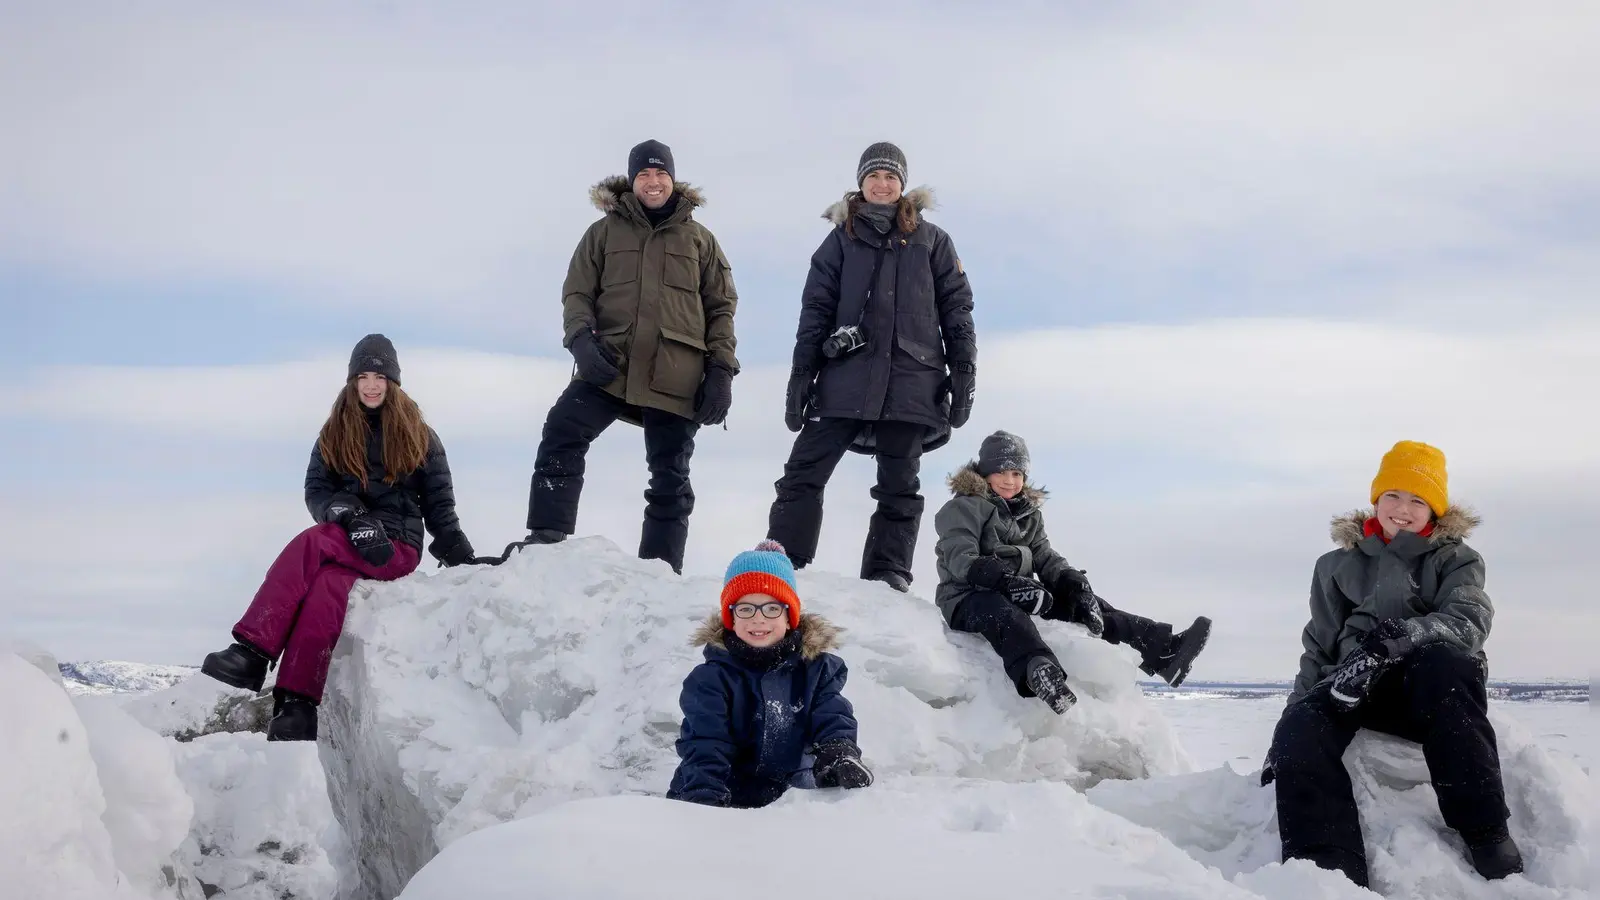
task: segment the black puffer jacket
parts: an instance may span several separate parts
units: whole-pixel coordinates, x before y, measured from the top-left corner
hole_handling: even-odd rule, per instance
[[[429,444],[423,466],[390,484],[385,480],[382,433],[375,416],[369,416],[371,431],[367,448],[367,485],[364,491],[358,478],[334,470],[314,445],[305,480],[306,505],[315,522],[329,522],[328,509],[336,499],[355,500],[379,520],[390,538],[422,550],[425,526],[435,537],[428,550],[438,560],[456,563],[472,557],[473,551],[461,528],[456,512],[452,478],[444,449],[436,432],[429,428]]]
[[[824,216],[836,226],[814,254],[805,288],[792,365],[818,372],[809,416],[874,421],[910,422],[928,426],[925,451],[944,445],[950,438],[948,370],[958,363],[976,364],[976,340],[972,317],[972,292],[949,235],[920,215],[933,206],[932,192],[920,187],[902,197],[898,225],[884,236],[856,215],[862,200],[856,192],[830,207]],[[879,275],[860,322],[867,345],[851,355],[828,360],[821,353],[822,344],[841,325],[854,324],[852,309],[860,309],[876,267]],[[870,429],[864,429],[853,450],[871,453],[875,443]]]

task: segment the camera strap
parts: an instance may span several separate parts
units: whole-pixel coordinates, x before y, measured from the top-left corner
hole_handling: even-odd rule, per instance
[[[849,310],[842,303],[836,318],[836,328],[845,325],[852,325],[859,327],[864,323],[868,305],[875,290],[883,261],[888,251],[888,238],[884,238],[884,242],[876,251],[872,271],[864,294],[857,309]],[[853,311],[853,315],[846,314]]]

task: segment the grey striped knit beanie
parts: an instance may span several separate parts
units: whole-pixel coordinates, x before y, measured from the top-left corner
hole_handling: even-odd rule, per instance
[[[867,175],[876,170],[886,170],[895,174],[904,187],[907,182],[907,166],[905,154],[893,143],[879,142],[871,145],[861,154],[857,175],[857,184],[859,189]]]

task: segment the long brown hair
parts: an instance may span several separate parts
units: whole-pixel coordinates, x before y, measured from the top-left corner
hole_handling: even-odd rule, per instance
[[[380,414],[385,482],[392,485],[399,479],[417,470],[423,465],[429,444],[429,432],[420,408],[396,382],[390,380]],[[320,433],[318,447],[321,456],[333,470],[360,479],[364,491],[367,487],[367,445],[371,430],[365,406],[360,399],[355,379],[351,378],[340,392]]]

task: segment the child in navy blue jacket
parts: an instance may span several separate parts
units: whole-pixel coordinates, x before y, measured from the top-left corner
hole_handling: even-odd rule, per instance
[[[693,643],[705,645],[704,660],[685,679],[680,702],[685,717],[676,746],[681,759],[666,797],[723,807],[756,808],[775,802],[790,786],[860,788],[872,784],[872,774],[862,763],[852,705],[841,695],[848,675],[844,661],[827,651],[835,647],[839,630],[817,615],[802,614],[790,558],[776,541],[763,541],[756,549],[739,554],[728,567],[719,611],[695,632]]]

